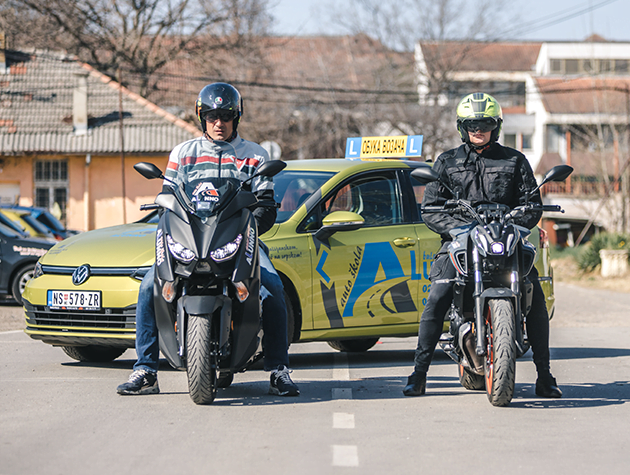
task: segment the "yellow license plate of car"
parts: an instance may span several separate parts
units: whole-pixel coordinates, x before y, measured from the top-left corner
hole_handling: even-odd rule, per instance
[[[48,290],[47,297],[47,304],[49,308],[54,309],[101,310],[101,291],[78,291],[56,290]]]

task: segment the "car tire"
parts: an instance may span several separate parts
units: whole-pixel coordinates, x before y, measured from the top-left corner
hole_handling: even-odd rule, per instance
[[[62,349],[70,358],[83,362],[96,362],[101,363],[106,362],[110,362],[122,355],[126,350],[126,348],[112,347],[106,347],[90,345],[91,346],[63,346]]]
[[[334,340],[327,342],[330,347],[336,350],[344,352],[364,352],[376,345],[380,338],[366,338],[364,339]]]
[[[11,289],[12,295],[15,301],[23,306],[22,294],[27,283],[33,278],[35,263],[31,263],[24,266],[17,271],[14,277],[11,285]]]

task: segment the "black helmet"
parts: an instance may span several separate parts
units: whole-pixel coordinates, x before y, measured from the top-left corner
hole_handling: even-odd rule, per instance
[[[231,111],[233,114],[233,120],[234,136],[243,111],[242,97],[236,88],[229,84],[220,82],[210,84],[204,87],[199,94],[196,103],[196,114],[204,133],[206,133],[206,126],[205,115],[212,111],[217,110]]]
[[[502,123],[502,111],[498,102],[490,95],[483,93],[473,93],[464,97],[457,106],[457,125],[458,131],[463,142],[470,144],[470,140],[468,134],[469,131],[478,130],[485,132],[492,131],[489,143],[497,142],[500,134]]]

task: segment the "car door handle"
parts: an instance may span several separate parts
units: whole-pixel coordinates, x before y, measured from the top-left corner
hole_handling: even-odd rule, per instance
[[[393,242],[395,246],[404,248],[407,247],[411,247],[415,245],[416,243],[416,239],[409,237],[405,237],[401,238],[397,238],[393,240]]]

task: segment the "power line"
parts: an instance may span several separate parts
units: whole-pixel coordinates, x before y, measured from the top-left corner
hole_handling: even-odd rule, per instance
[[[521,32],[531,32],[540,30],[566,21],[579,16],[586,14],[610,4],[619,1],[617,0],[605,0],[594,5],[590,5],[584,8],[575,11],[575,6],[573,6],[569,9],[554,13],[550,15],[527,22],[522,23],[518,26],[516,28],[512,27],[501,32],[498,36],[499,37],[506,35],[518,36]]]

